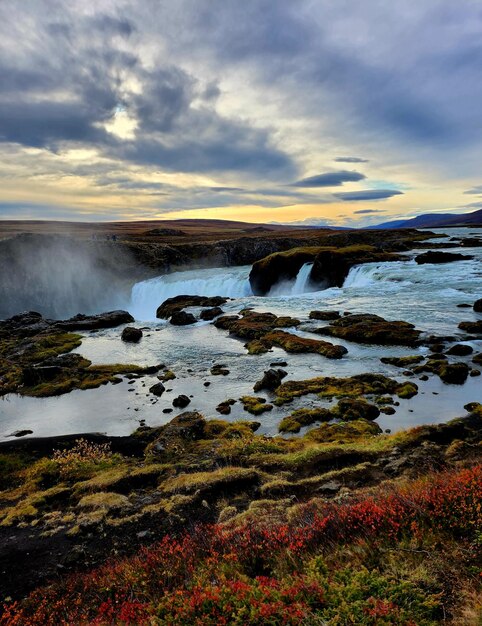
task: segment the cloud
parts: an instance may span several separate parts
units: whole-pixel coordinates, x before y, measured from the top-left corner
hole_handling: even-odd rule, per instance
[[[370,190],[364,190],[348,192],[339,192],[332,195],[344,201],[354,201],[377,200],[384,199],[403,194],[402,191],[390,189],[374,189]]]
[[[345,182],[356,182],[365,179],[365,175],[355,171],[349,171],[343,170],[341,171],[329,172],[302,179],[292,184],[292,186],[309,188],[314,187],[325,187],[340,186]]]
[[[354,211],[354,214],[374,214],[381,213],[385,212],[385,209],[360,209],[362,210],[358,210]]]
[[[476,186],[463,192],[465,194],[477,195],[482,194],[482,185],[478,185]]]
[[[354,163],[365,163],[370,161],[367,159],[356,157],[352,157],[349,156],[345,157],[338,157],[333,160],[337,162]]]

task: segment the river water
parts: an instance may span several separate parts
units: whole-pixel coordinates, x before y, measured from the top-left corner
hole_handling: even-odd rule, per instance
[[[248,278],[251,266],[184,271],[140,282],[133,287],[130,300],[125,306],[137,320],[136,326],[145,328],[140,344],[126,344],[120,340],[121,328],[86,334],[78,351],[95,363],[133,363],[144,365],[163,363],[176,373],[177,378],[165,385],[168,390],[159,400],[147,392],[157,378],[147,377],[86,391],[74,391],[64,396],[43,399],[25,398],[11,393],[0,400],[0,438],[6,438],[17,429],[31,429],[34,436],[41,436],[96,431],[119,435],[132,433],[142,419],[152,427],[166,422],[181,411],[162,412],[172,408],[172,399],[180,393],[193,397],[189,409],[201,411],[206,417],[219,417],[214,408],[223,400],[253,393],[253,384],[274,361],[286,361],[287,380],[329,375],[346,376],[366,372],[377,372],[403,380],[400,369],[379,363],[381,356],[400,356],[427,352],[426,348],[368,346],[335,340],[348,348],[348,355],[336,362],[317,355],[290,355],[277,348],[265,355],[248,356],[242,342],[230,337],[207,322],[200,322],[192,326],[176,327],[155,318],[155,310],[166,298],[183,294],[212,296],[219,295],[233,298],[221,308],[227,313],[235,313],[248,306],[257,310],[298,317],[303,323],[300,329],[291,331],[307,337],[316,338],[309,330],[324,324],[307,319],[312,309],[375,313],[387,318],[410,321],[427,334],[463,336],[456,326],[463,320],[474,320],[478,317],[472,310],[456,307],[461,303],[471,304],[482,295],[482,248],[462,248],[460,252],[475,258],[441,265],[417,265],[413,259],[415,253],[406,253],[406,261],[367,264],[352,268],[342,288],[318,290],[309,281],[310,265],[304,264],[295,280],[276,285],[266,298],[252,295]],[[464,414],[463,404],[474,401],[482,402],[482,377],[469,378],[464,385],[446,385],[435,376],[424,382],[415,379],[421,390],[412,400],[401,400],[395,415],[380,417],[377,421],[383,428],[395,431],[419,424],[440,422]],[[298,406],[329,404],[313,395],[260,416],[261,432],[273,435],[281,418]],[[445,231],[447,237],[478,236],[476,229],[452,229]],[[214,363],[225,364],[230,371],[228,377],[211,376],[210,369]],[[252,419],[237,402],[227,419]],[[482,340],[468,342],[478,352],[482,351]],[[268,401],[270,393],[261,393]]]

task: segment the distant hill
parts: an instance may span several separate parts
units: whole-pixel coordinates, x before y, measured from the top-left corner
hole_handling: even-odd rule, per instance
[[[403,220],[397,220],[386,222],[380,224],[367,227],[367,229],[385,229],[408,228],[431,228],[455,226],[474,225],[478,225],[482,226],[482,209],[473,212],[462,214],[424,214],[411,219]]]

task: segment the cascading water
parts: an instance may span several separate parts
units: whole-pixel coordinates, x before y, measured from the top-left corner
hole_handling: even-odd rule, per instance
[[[300,295],[309,291],[310,275],[313,263],[305,263],[300,269],[296,277],[296,279],[283,281],[276,284],[272,287],[269,293],[269,297],[287,296]]]
[[[180,295],[223,296],[233,298],[240,298],[252,295],[249,279],[250,266],[240,266],[242,267],[193,270],[182,272],[176,272],[140,282],[134,285],[132,289],[129,310],[136,319],[145,321],[155,319],[155,312],[159,305],[167,299]]]

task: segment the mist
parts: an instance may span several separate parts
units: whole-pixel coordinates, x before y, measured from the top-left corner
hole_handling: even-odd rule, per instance
[[[35,310],[47,317],[59,319],[70,317],[78,313],[93,314],[117,308],[124,308],[128,305],[130,289],[135,280],[137,264],[127,248],[115,242],[78,240],[68,236],[51,235],[23,234],[0,241],[0,318],[5,318],[26,310]]]

